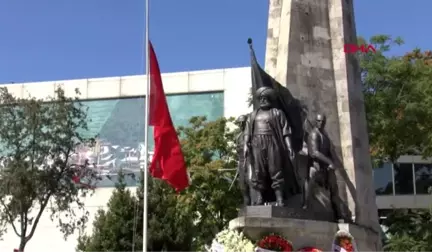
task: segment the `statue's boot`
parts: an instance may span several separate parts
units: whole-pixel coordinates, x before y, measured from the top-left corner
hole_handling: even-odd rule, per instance
[[[254,205],[264,205],[264,201],[262,192],[260,191],[256,191],[256,200]]]
[[[243,199],[244,205],[249,206],[251,204],[251,200],[249,196],[244,196]]]
[[[278,189],[276,190],[275,191],[276,201],[276,205],[279,206],[285,206],[283,196],[283,191],[279,189]]]
[[[308,207],[308,203],[310,195],[309,194],[309,184],[306,180],[303,187],[302,204],[302,208],[306,210]]]
[[[251,194],[250,190],[251,190],[248,184],[245,184],[243,192],[243,201],[246,206],[250,206],[252,202],[251,201]]]

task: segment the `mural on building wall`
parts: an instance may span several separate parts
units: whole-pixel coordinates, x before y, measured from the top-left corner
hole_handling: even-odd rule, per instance
[[[92,148],[84,147],[78,148],[73,158],[73,163],[82,163],[87,159],[90,163],[94,165],[98,171],[102,176],[102,181],[98,183],[99,187],[113,186],[116,180],[116,175],[120,169],[129,174],[137,174],[144,164],[144,140],[145,136],[144,127],[144,121],[145,103],[144,98],[130,98],[126,99],[119,99],[86,101],[82,103],[88,107],[89,127],[88,136],[97,136],[97,144]],[[190,118],[194,116],[205,116],[211,121],[223,116],[223,92],[212,93],[173,95],[167,97],[168,103],[173,121],[176,126],[180,126],[187,125]],[[125,181],[130,185],[135,184],[137,180],[128,175]],[[153,144],[151,140],[150,151],[152,150]],[[152,140],[152,130],[149,133]]]

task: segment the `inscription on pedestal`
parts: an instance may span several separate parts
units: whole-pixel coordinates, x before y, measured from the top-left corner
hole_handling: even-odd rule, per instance
[[[286,218],[295,219],[314,220],[329,221],[333,221],[334,217],[332,212],[325,212],[318,213],[312,210],[304,210],[300,208],[286,207],[282,207],[270,205],[263,206],[247,206],[241,209],[239,213],[239,217],[249,217],[272,218]]]

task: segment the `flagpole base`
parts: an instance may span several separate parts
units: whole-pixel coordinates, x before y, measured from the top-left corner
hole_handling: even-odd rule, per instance
[[[381,247],[380,235],[371,229],[359,226],[355,224],[341,223],[322,221],[288,218],[242,216],[230,221],[229,225],[229,229],[243,231],[251,240],[258,240],[268,233],[277,233],[283,236],[290,241],[295,249],[312,246],[318,248],[322,251],[331,251],[335,248],[334,244],[336,240],[336,234],[345,233],[352,235],[354,237],[355,251],[379,251]]]

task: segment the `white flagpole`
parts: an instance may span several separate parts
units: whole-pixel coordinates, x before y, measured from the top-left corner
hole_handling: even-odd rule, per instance
[[[144,170],[143,177],[144,175],[143,200],[143,252],[147,252],[147,242],[148,238],[147,234],[148,226],[148,181],[149,161],[148,157],[149,147],[149,125],[150,103],[150,90],[151,92],[150,83],[151,80],[150,75],[150,70],[149,35],[149,0],[145,0],[145,44],[146,72],[147,86],[147,90],[145,98],[145,131],[144,162]]]

